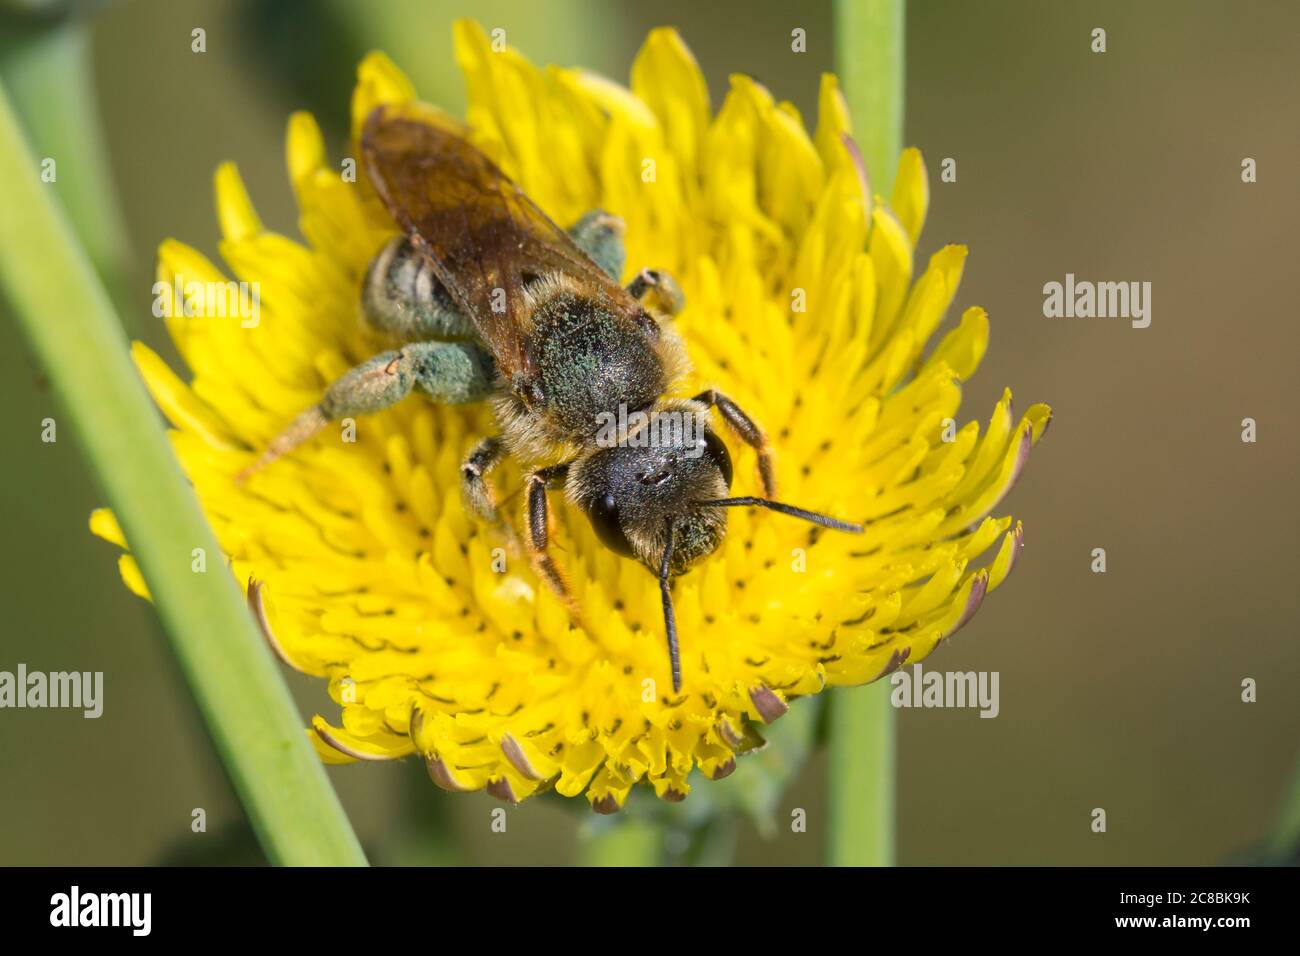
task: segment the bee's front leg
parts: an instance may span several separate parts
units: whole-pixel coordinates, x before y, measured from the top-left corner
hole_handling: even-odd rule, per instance
[[[765,498],[773,498],[776,492],[774,468],[771,448],[763,431],[744,410],[728,397],[715,389],[709,389],[694,397],[694,401],[700,402],[709,407],[716,407],[725,421],[740,438],[757,452],[760,478]]]
[[[563,478],[567,471],[567,463],[542,469],[529,475],[526,480],[526,499],[525,510],[526,540],[534,569],[543,580],[569,607],[571,614],[577,615],[577,606],[563,575],[549,552],[549,511],[547,499],[547,488],[550,483]]]
[[[468,510],[480,520],[488,524],[497,524],[500,518],[496,493],[489,479],[489,473],[505,458],[506,449],[503,441],[498,437],[488,437],[478,443],[461,465],[461,482],[462,498]]]

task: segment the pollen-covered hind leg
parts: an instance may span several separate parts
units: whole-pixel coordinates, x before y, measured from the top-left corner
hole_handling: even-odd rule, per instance
[[[377,355],[347,372],[327,390],[320,403],[302,413],[270,443],[266,451],[251,465],[239,473],[237,481],[243,480],[313,437],[331,421],[380,411],[395,404],[416,388],[438,402],[457,404],[484,400],[492,392],[493,363],[481,347],[466,343],[420,342]]]
[[[433,339],[472,339],[476,335],[472,322],[461,312],[434,273],[430,263],[408,238],[398,237],[390,241],[372,261],[362,286],[361,315],[372,328],[401,340],[418,341]]]
[[[621,219],[598,208],[588,212],[566,231],[569,236],[602,270],[616,281],[620,279],[626,260],[626,254],[623,242],[624,225]]]

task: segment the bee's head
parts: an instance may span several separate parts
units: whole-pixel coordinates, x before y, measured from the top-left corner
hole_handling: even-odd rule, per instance
[[[837,530],[861,533],[864,527],[765,498],[727,497],[732,475],[731,458],[724,444],[708,425],[701,407],[693,403],[668,403],[653,411],[625,416],[597,438],[599,449],[576,462],[569,474],[569,495],[585,511],[603,545],[623,556],[634,557],[659,577],[674,692],[681,689],[681,670],[670,580],[717,549],[726,533],[726,507],[759,506]]]
[[[634,419],[632,433],[613,428],[622,438],[577,462],[573,481],[574,497],[587,515],[600,541],[613,552],[637,559],[658,575],[668,544],[669,526],[673,526],[673,544],[669,561],[669,576],[681,574],[701,558],[715,551],[725,535],[726,523],[723,508],[700,503],[725,498],[732,478],[731,458],[723,442],[694,410],[647,412],[647,423],[638,430]]]

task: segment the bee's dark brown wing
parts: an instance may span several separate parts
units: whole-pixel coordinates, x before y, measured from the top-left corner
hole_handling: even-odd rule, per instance
[[[437,124],[415,107],[378,107],[367,119],[360,143],[365,173],[394,219],[426,256],[453,300],[471,319],[507,382],[532,377],[533,363],[526,346],[528,318],[524,313],[523,285],[530,279],[561,270],[587,288],[603,290],[617,306],[632,311],[636,308],[630,296],[593,263],[488,157],[458,134]]]

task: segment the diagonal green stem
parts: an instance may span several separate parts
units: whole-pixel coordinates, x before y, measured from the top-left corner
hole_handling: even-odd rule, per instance
[[[75,15],[60,20],[28,22],[0,14],[0,79],[7,87],[30,142],[40,156],[55,159],[58,176],[55,187],[65,211],[82,244],[119,308],[130,300],[125,289],[129,244],[113,185],[95,91],[91,55],[91,18]]]
[[[285,683],[245,607],[236,583],[219,560],[209,573],[192,573],[192,549],[201,548],[214,559],[221,551],[168,444],[156,412],[128,356],[127,344],[106,294],[48,186],[44,184],[4,87],[0,87],[0,285],[18,324],[46,370],[71,425],[127,537],[218,750],[268,857],[275,863],[293,865],[365,864],[365,858],[320,764],[308,742]]]
[[[882,681],[874,685],[840,691],[832,702],[830,718],[829,861],[836,865],[893,865],[895,857],[895,714],[889,702],[889,684]],[[835,0],[837,67],[852,116],[855,139],[863,154],[874,192],[889,196],[902,141],[904,74],[904,0]]]

